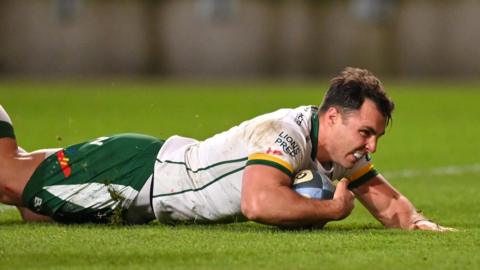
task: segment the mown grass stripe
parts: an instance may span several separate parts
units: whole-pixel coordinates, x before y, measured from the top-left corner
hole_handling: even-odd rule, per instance
[[[480,163],[473,163],[475,164],[462,165],[450,166],[438,167],[427,169],[407,169],[396,171],[388,171],[380,173],[388,179],[393,178],[410,178],[419,177],[427,175],[432,176],[457,175],[461,175],[467,173],[480,173]]]

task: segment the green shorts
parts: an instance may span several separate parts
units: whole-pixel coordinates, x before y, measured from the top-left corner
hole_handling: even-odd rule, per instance
[[[122,134],[108,137],[101,137],[97,139],[65,148],[46,158],[35,171],[24,189],[22,197],[23,203],[34,212],[52,217],[54,220],[65,223],[79,223],[88,222],[103,223],[111,221],[114,214],[127,208],[134,199],[147,180],[152,175],[157,154],[163,144],[163,141],[153,137],[137,134]]]

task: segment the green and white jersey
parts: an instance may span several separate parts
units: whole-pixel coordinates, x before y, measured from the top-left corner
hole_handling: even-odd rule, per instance
[[[24,189],[22,199],[25,205],[34,212],[52,217],[56,221],[67,223],[96,222],[108,222],[116,210],[120,210],[118,218],[122,218],[122,212],[128,208],[153,172],[155,159],[162,145],[162,141],[150,136],[135,134],[121,134],[112,136],[100,138],[68,147],[53,154],[44,160],[35,171]]]
[[[254,118],[203,141],[177,136],[167,139],[159,152],[155,166],[152,197],[152,206],[158,220],[165,223],[188,222],[203,223],[240,221],[245,219],[240,210],[243,171],[247,165],[258,164],[275,167],[292,177],[302,169],[314,169],[329,176],[332,180],[347,177],[354,183],[360,183],[377,174],[367,158],[359,160],[352,169],[346,169],[334,163],[330,170],[325,170],[316,159],[318,132],[318,121],[317,108],[313,106],[303,106],[293,109],[283,109]]]

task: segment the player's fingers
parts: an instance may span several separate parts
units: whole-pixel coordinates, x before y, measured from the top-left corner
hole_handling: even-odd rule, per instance
[[[459,230],[454,228],[448,227],[446,227],[440,226],[442,232],[458,232]]]
[[[348,185],[348,180],[345,178],[341,179],[338,183],[337,182],[336,189],[346,190]]]
[[[352,198],[353,200],[353,192],[351,192],[348,188],[349,181],[345,178],[344,178],[338,182],[336,186],[336,190],[335,194],[338,196],[347,196]],[[338,195],[337,193],[338,191]]]
[[[423,220],[416,223],[414,229],[417,230],[425,230],[441,232],[453,232],[458,231],[457,229],[446,227],[441,226],[431,221],[427,220]]]
[[[343,179],[337,183],[336,188],[333,199],[337,205],[337,208],[338,216],[337,220],[340,220],[346,217],[350,214],[354,207],[354,197],[352,192],[348,189],[347,188],[348,184],[348,180],[347,179]]]
[[[419,230],[426,230],[435,231],[439,231],[440,227],[440,226],[435,223],[432,222],[428,220],[422,220],[417,222],[416,221],[414,229]]]

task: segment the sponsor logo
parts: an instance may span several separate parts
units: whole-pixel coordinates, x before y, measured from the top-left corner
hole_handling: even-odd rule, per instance
[[[266,154],[276,155],[281,156],[283,155],[283,152],[279,150],[273,149],[272,150],[270,146],[266,152]]]
[[[42,205],[43,201],[42,199],[36,196],[34,198],[33,204],[34,208],[38,208]]]
[[[91,145],[93,145],[102,146],[105,140],[109,139],[109,137],[102,136],[104,137],[100,137],[96,139],[89,143]]]
[[[107,213],[104,213],[100,211],[98,212],[97,212],[96,216],[97,220],[101,220],[105,218],[106,216],[107,218]]]
[[[57,159],[58,161],[65,178],[68,178],[71,174],[71,169],[69,165],[69,158],[65,156],[63,149],[62,151],[57,152]]]
[[[303,170],[296,175],[294,179],[293,185],[295,185],[306,182],[313,180],[313,175],[312,171],[308,170]]]
[[[302,114],[301,112],[297,114],[295,118],[295,120],[294,120],[297,125],[301,126],[304,120],[304,116],[305,117],[303,113]]]
[[[275,143],[282,147],[283,151],[287,154],[293,157],[294,157],[299,153],[300,149],[300,148],[296,141],[291,136],[286,133],[282,131],[280,133],[275,141]]]

